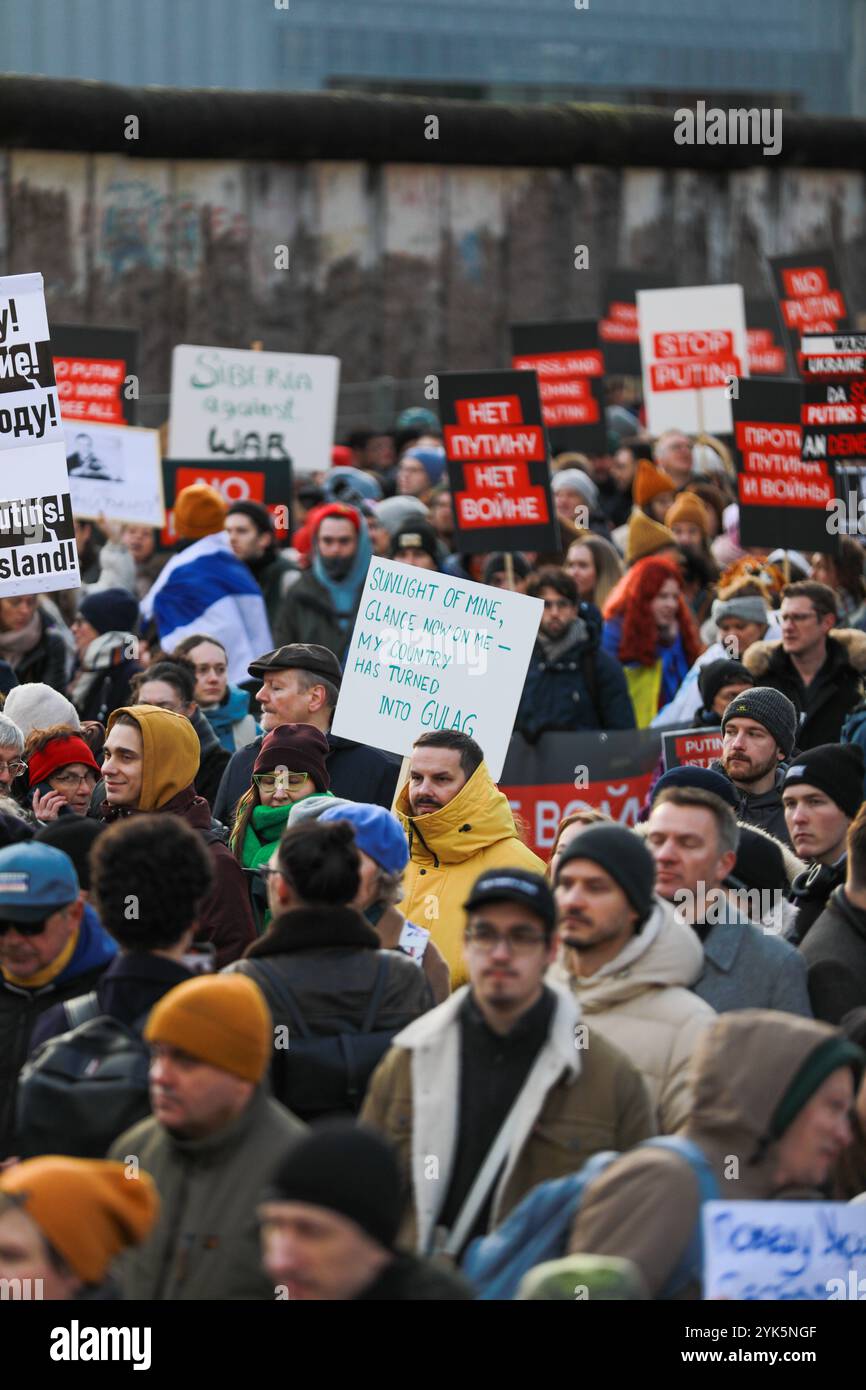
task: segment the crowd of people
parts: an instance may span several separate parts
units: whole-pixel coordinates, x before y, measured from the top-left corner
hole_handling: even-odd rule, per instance
[[[175,500],[176,550],[164,553],[149,527],[75,521],[81,588],[0,600],[0,1280],[38,1281],[43,1298],[373,1300],[572,1299],[578,1271],[597,1298],[700,1298],[700,1209],[705,1200],[856,1199],[866,1191],[866,556],[855,538],[813,556],[740,546],[735,474],[723,441],[671,431],[654,440],[620,407],[605,456],[559,455],[550,466],[562,546],[551,554],[461,552],[438,417],[420,407],[403,412],[392,431],[358,431],[335,449],[326,475],[297,474],[289,533],[256,501],[229,503],[202,483]],[[534,595],[544,606],[517,711],[513,737],[535,745],[544,735],[672,728],[717,731],[721,752],[712,767],[659,768],[635,826],[584,803],[563,817],[545,861],[486,764],[483,731],[428,730],[401,759],[330,731],[371,556]]]

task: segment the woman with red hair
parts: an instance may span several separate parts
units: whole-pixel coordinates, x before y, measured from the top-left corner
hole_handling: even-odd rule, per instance
[[[653,556],[641,560],[632,567],[612,592],[605,606],[602,649],[617,657],[624,667],[638,728],[648,727],[654,716],[675,694],[693,663],[704,649],[693,617],[684,598],[680,571],[674,560]]]

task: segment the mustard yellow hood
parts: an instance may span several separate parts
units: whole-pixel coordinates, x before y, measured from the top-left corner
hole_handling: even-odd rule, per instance
[[[200,742],[191,722],[182,715],[146,704],[116,709],[108,719],[106,732],[110,732],[119,715],[126,714],[133,718],[141,733],[143,744],[143,774],[142,787],[137,809],[141,811],[155,811],[193,783],[199,769],[200,757]]]
[[[454,864],[460,863],[500,840],[519,837],[509,802],[490,777],[486,764],[482,762],[455,797],[440,810],[421,816],[413,817],[409,810],[408,781],[401,789],[395,802],[395,810],[408,838],[411,856],[414,860]]]

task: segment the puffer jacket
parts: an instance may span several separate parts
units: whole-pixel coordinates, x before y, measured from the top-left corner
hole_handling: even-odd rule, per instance
[[[623,669],[616,659],[601,649],[602,616],[594,605],[582,602],[571,632],[572,642],[564,651],[555,647],[556,656],[538,639],[532,654],[515,722],[515,730],[533,743],[546,731],[608,730],[631,729],[635,727],[635,717]]]
[[[692,1081],[692,1111],[680,1133],[698,1145],[711,1164],[721,1200],[764,1200],[786,1195],[775,1188],[776,1146],[767,1140],[771,1119],[797,1073],[810,1055],[837,1032],[822,1023],[780,1012],[745,1010],[720,1016],[703,1034],[696,1048]],[[622,1156],[586,1189],[569,1240],[569,1252],[626,1258],[636,1263],[651,1298],[656,1298],[666,1286],[693,1235],[700,1211],[697,1179],[689,1164],[677,1154],[646,1148]],[[698,1285],[691,1285],[682,1296],[700,1298]],[[734,1287],[728,1296],[734,1300],[745,1295]],[[790,1285],[798,1286],[798,1275],[791,1274]],[[804,1293],[788,1292],[788,1297],[805,1297]]]
[[[827,639],[827,660],[805,690],[790,659],[783,650],[781,641],[753,643],[742,660],[758,685],[768,686],[788,695],[800,713],[796,745],[801,752],[826,743],[838,743],[845,718],[863,698],[866,667],[866,634],[857,629],[832,629]]]
[[[682,1126],[690,1112],[689,1070],[697,1039],[716,1016],[714,1008],[689,991],[703,969],[703,951],[696,933],[667,915],[658,903],[642,929],[617,956],[590,977],[578,977],[558,964],[550,972],[573,989],[588,1024],[622,1051],[642,1073],[655,1108],[659,1132],[670,1133]]]
[[[519,838],[507,797],[496,787],[483,761],[455,797],[439,810],[416,818],[410,811],[407,782],[396,797],[395,810],[409,840],[410,858],[404,877],[404,896],[398,907],[405,917],[429,929],[450,967],[453,988],[467,979],[462,951],[465,916],[463,906],[478,875],[490,869],[512,867],[543,873],[546,866]]]
[[[554,986],[555,1008],[545,1041],[515,1103],[519,1119],[512,1135],[511,1147],[494,1189],[489,1230],[499,1223],[536,1184],[577,1171],[594,1153],[609,1149],[626,1150],[654,1133],[649,1096],[637,1068],[614,1046],[588,1026],[580,1047],[576,1046],[581,1018],[578,1004],[569,992]],[[457,1152],[460,1099],[461,1012],[469,989],[463,988],[396,1037],[394,1043],[373,1076],[360,1118],[395,1144],[406,1193],[411,1193],[397,1240],[402,1247],[424,1254],[431,1248],[440,1209],[446,1197]],[[429,1156],[438,1159],[437,1181],[430,1180]]]

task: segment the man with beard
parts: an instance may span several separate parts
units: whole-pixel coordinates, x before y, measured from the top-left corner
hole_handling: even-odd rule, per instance
[[[780,692],[768,687],[756,687],[744,691],[729,704],[721,720],[723,743],[722,758],[712,766],[728,776],[738,793],[737,820],[766,830],[785,843],[791,844],[781,798],[787,762],[794,748],[797,724],[797,712],[791,701]]]
[[[635,716],[622,666],[613,656],[600,650],[601,618],[596,606],[580,601],[574,579],[557,567],[543,568],[526,592],[543,600],[544,610],[515,723],[515,729],[533,743],[545,730],[634,729]]]
[[[367,528],[356,508],[339,503],[331,503],[319,508],[313,529],[312,562],[310,567],[290,589],[276,619],[274,633],[276,646],[304,643],[325,646],[342,662],[351,637],[355,617],[372,552]]]

